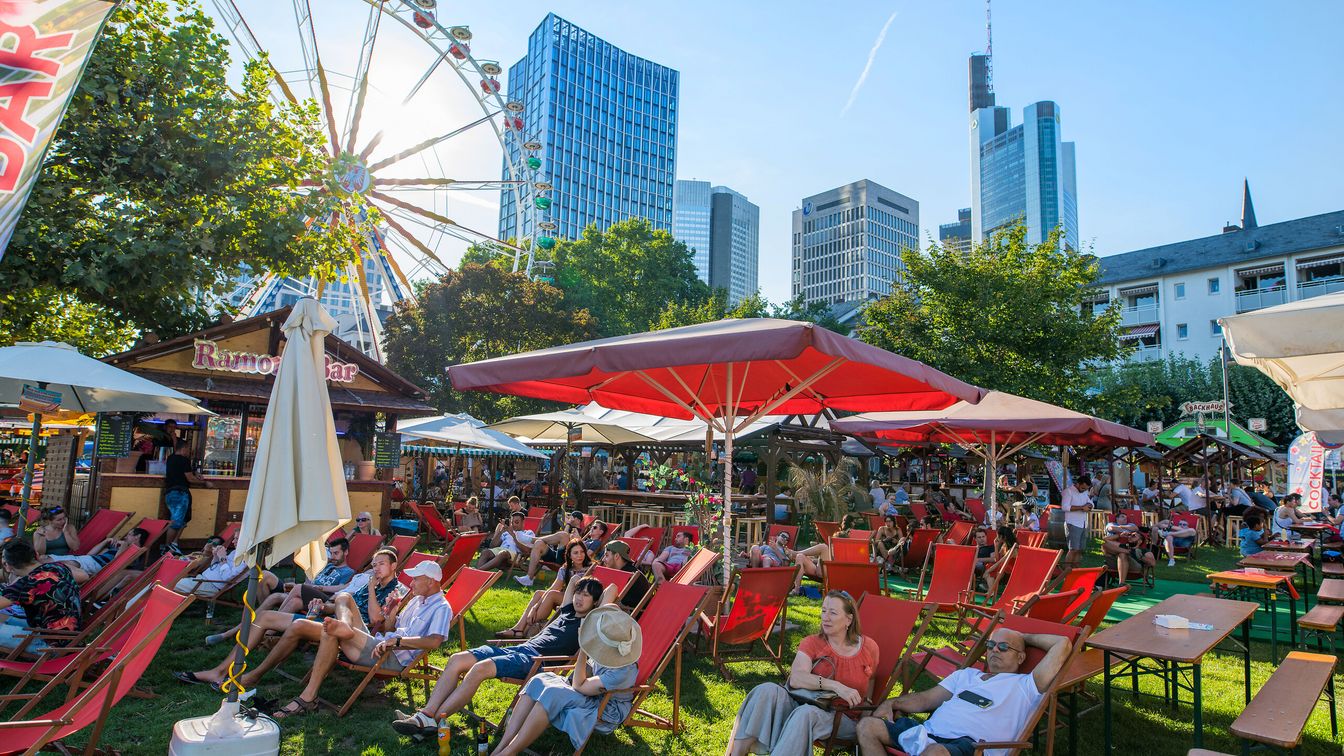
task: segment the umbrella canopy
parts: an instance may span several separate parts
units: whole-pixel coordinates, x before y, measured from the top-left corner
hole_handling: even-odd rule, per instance
[[[192,414],[210,414],[201,408],[195,398],[82,354],[72,346],[58,342],[22,343],[0,349],[0,403],[17,404],[24,385],[46,384],[45,389],[61,393],[60,409],[81,412],[154,412]]]
[[[939,411],[883,412],[865,413],[831,421],[831,427],[843,433],[880,439],[885,442],[977,444],[997,443],[1007,445],[1044,444],[1050,445],[1111,447],[1148,446],[1154,442],[1152,434],[1054,405],[998,391],[991,391],[977,404],[961,402]]]
[[[571,440],[570,429],[578,429],[580,434],[579,442],[594,444],[617,444],[651,442],[653,438],[620,425],[597,421],[580,410],[567,410],[514,417],[485,427],[489,429],[538,442],[567,442]]]
[[[443,426],[438,430],[423,429],[419,427],[402,431],[402,439],[413,441],[420,439],[430,440],[513,455],[532,457],[547,460],[549,456],[535,450],[501,432],[463,422],[452,425]]]
[[[457,390],[477,389],[577,404],[595,401],[608,408],[680,418],[759,414],[815,414],[826,408],[851,411],[941,409],[959,400],[978,401],[983,391],[922,364],[806,322],[762,318],[727,320],[573,344],[449,367],[449,377]]]
[[[978,402],[984,391],[917,362],[805,322],[774,319],[731,319],[586,342],[449,367],[449,376],[456,390],[475,389],[579,404],[593,400],[608,408],[680,418],[697,417],[724,434],[722,543],[728,543],[732,530],[731,483],[734,436],[766,414],[816,414],[825,408],[857,411],[939,409],[961,400]],[[725,587],[730,578],[731,565],[724,570]]]
[[[1220,319],[1225,339],[1237,363],[1254,367],[1269,376],[1285,390],[1298,405],[1298,422],[1304,429],[1327,433],[1325,437],[1344,438],[1344,334],[1339,327],[1344,318],[1344,292],[1311,298]]]
[[[466,424],[476,427],[484,427],[484,422],[467,413],[456,413],[401,420],[398,424],[398,430],[404,433],[427,431],[438,432],[462,424]]]
[[[296,303],[283,326],[287,342],[274,383],[259,440],[238,543],[238,553],[250,563],[258,563],[258,547],[270,541],[269,554],[261,561],[267,567],[291,555],[299,566],[312,576],[325,565],[325,536],[351,519],[350,506],[325,378],[323,339],[337,324],[315,299],[305,298]]]

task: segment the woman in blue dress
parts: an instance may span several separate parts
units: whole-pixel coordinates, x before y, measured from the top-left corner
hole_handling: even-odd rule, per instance
[[[576,749],[583,745],[593,732],[610,733],[624,721],[632,708],[633,692],[629,691],[637,682],[642,639],[639,625],[617,605],[605,605],[593,610],[583,621],[579,631],[579,650],[572,676],[568,679],[552,673],[540,673],[528,682],[507,722],[504,732],[492,756],[509,756],[522,752],[550,726],[565,732]],[[611,696],[600,712],[597,708],[608,691],[622,691]]]

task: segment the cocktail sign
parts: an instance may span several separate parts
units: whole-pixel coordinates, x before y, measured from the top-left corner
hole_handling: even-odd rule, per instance
[[[3,79],[0,83],[0,183],[0,259],[4,253],[41,166],[44,154],[59,124],[113,4],[104,0],[49,0],[45,3],[25,2],[0,2],[0,39],[5,40],[3,51]]]
[[[281,364],[281,355],[265,355],[225,349],[212,340],[195,339],[192,366],[197,369],[264,375],[277,375]],[[358,373],[358,365],[334,360],[330,355],[324,355],[326,380],[347,383],[353,382]]]

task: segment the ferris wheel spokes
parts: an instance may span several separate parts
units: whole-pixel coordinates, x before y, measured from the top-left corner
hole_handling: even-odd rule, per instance
[[[263,57],[263,51],[259,42],[233,0],[213,0],[214,6],[220,14],[227,29],[249,62],[260,62]],[[298,100],[287,82],[267,57],[266,64],[271,73],[285,100],[292,104],[297,104]],[[282,100],[272,90],[271,97],[278,105]]]
[[[474,127],[492,121],[501,111],[495,111],[465,125],[439,136],[433,137],[398,153],[368,166],[371,172],[394,164],[402,160],[416,155],[443,142],[460,135]],[[371,152],[377,141],[381,141],[383,132],[381,131],[375,136],[375,140],[360,153],[362,157],[366,157]]]
[[[367,92],[369,77],[369,70],[383,12],[377,5],[370,5],[369,14],[355,75],[355,83],[347,113],[346,142],[346,152],[353,152]]]

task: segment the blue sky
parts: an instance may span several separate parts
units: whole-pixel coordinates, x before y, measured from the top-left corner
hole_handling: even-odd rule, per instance
[[[1261,225],[1344,208],[1338,133],[1344,121],[1344,82],[1336,50],[1344,9],[1340,2],[1000,2],[994,5],[994,81],[999,104],[1011,107],[1015,124],[1025,104],[1051,99],[1061,107],[1063,138],[1077,142],[1080,228],[1084,242],[1103,255],[1216,233],[1239,214],[1242,177],[1249,178]],[[938,224],[954,220],[957,208],[969,205],[966,57],[985,46],[984,3],[967,0],[932,2],[761,3],[690,0],[674,3],[516,0],[510,3],[442,4],[444,20],[472,27],[474,54],[512,64],[524,51],[528,34],[550,10],[625,49],[681,71],[678,176],[729,185],[761,206],[761,288],[773,301],[788,298],[790,214],[802,197],[866,177],[920,201],[921,237],[936,236]],[[294,29],[288,3],[238,1],[252,23]],[[362,30],[362,2],[314,0],[321,16],[340,8],[358,12],[324,21]],[[851,107],[844,108],[885,22],[896,14]],[[489,209],[479,202],[467,214],[490,224]]]

